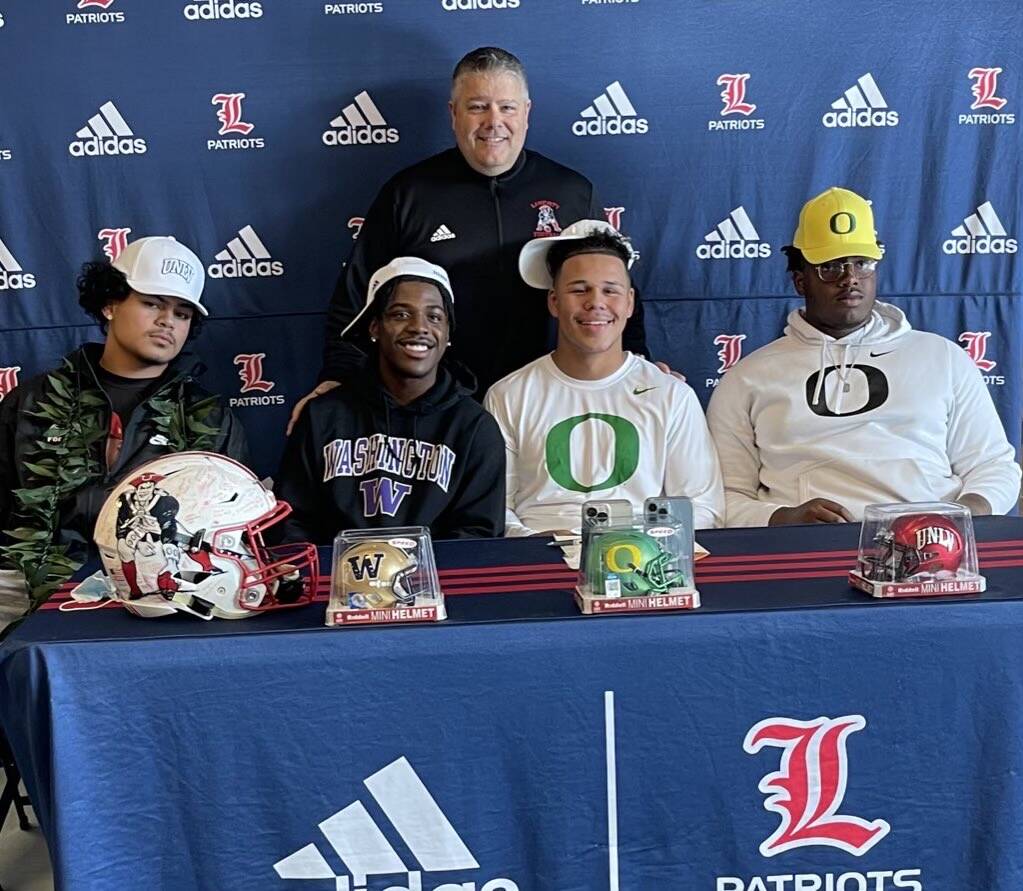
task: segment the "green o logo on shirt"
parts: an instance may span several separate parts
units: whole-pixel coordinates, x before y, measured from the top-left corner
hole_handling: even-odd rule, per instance
[[[631,422],[619,416],[599,413],[587,413],[569,418],[555,425],[548,434],[546,444],[546,461],[551,478],[561,487],[574,492],[587,493],[613,488],[624,483],[635,473],[639,462],[639,432]],[[589,420],[599,421],[608,425],[614,434],[614,463],[610,474],[606,480],[590,485],[586,485],[576,480],[572,473],[571,439],[574,428]]]

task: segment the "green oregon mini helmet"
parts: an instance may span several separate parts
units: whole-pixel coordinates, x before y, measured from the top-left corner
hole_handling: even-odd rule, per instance
[[[619,533],[611,532],[601,535],[597,544],[600,563],[600,590],[596,593],[603,594],[603,582],[610,573],[619,578],[623,596],[642,596],[663,593],[683,583],[683,574],[671,566],[673,558],[671,554],[664,550],[655,538],[643,532],[632,531]]]

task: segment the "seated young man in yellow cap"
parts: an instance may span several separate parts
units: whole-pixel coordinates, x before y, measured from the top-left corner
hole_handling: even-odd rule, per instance
[[[784,335],[738,362],[723,378],[712,396],[707,417],[720,457],[725,484],[728,526],[751,526],[859,521],[867,503],[959,501],[977,515],[1011,511],[1019,494],[1020,470],[981,375],[963,349],[941,336],[912,330],[902,310],[876,300],[877,269],[883,255],[869,202],[849,190],[832,187],[803,205],[792,245],[785,248],[795,291],[805,299],[805,308],[790,313]]]
[[[307,405],[290,437],[277,480],[276,493],[294,508],[285,525],[285,540],[327,544],[343,529],[421,525],[430,527],[433,538],[492,537],[503,535],[505,466],[502,439],[493,418],[471,397],[476,382],[464,366],[441,364],[454,329],[454,302],[446,270],[417,257],[397,257],[370,278],[365,306],[346,329],[365,324],[372,352],[359,374]]]
[[[556,349],[497,382],[488,393],[484,404],[500,424],[508,453],[507,535],[519,535],[574,530],[580,526],[582,503],[588,500],[629,500],[636,510],[650,496],[686,496],[693,500],[695,526],[705,528],[722,524],[724,507],[722,484],[718,462],[701,408],[690,386],[641,357],[623,350],[623,331],[635,305],[629,270],[634,255],[627,241],[605,221],[583,220],[568,227],[556,237],[537,238],[525,245],[520,254],[519,271],[527,285],[548,290],[548,310],[559,322]]]

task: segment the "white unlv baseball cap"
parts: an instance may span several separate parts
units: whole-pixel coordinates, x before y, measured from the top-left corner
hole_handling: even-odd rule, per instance
[[[342,338],[363,317],[372,304],[379,290],[389,281],[404,276],[411,276],[432,281],[439,285],[443,295],[449,298],[454,304],[454,297],[448,274],[443,268],[416,257],[398,257],[374,273],[370,280],[367,290],[366,304],[341,333]]]
[[[607,233],[617,236],[621,234],[608,222],[601,220],[580,220],[567,227],[556,237],[543,237],[535,238],[525,244],[519,253],[519,273],[524,282],[532,287],[547,290],[553,288],[553,280],[547,264],[548,253],[554,245],[566,241],[579,240],[600,233]],[[631,245],[627,245],[631,254],[626,268],[631,268],[637,256]]]
[[[205,317],[209,311],[200,303],[206,276],[201,261],[189,248],[169,236],[157,236],[138,239],[127,245],[112,265],[124,274],[130,287],[138,293],[159,296],[168,296],[178,298],[191,304]]]

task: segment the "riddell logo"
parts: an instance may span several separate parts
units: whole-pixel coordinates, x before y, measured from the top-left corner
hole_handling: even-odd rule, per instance
[[[708,120],[708,130],[737,130],[764,129],[765,120],[749,118],[758,106],[746,101],[747,83],[750,77],[750,73],[732,74],[725,73],[718,77],[716,85],[724,87],[720,94],[723,106],[719,117],[724,118],[733,115],[742,115],[740,119],[716,120]]]
[[[262,4],[258,2],[246,2],[246,0],[201,0],[185,5],[183,12],[185,18],[192,21],[226,20],[241,19],[254,19],[262,17],[263,13]]]
[[[36,278],[30,273],[26,273],[5,244],[0,239],[0,290],[13,290],[30,289],[36,287]]]
[[[768,243],[762,242],[758,233],[744,208],[740,206],[731,211],[728,217],[721,221],[716,228],[705,236],[704,243],[695,248],[698,259],[752,259],[765,258],[771,256],[771,247]]]
[[[97,12],[79,12],[66,14],[65,19],[67,24],[98,24],[121,23],[125,21],[125,13],[117,11],[107,12],[108,9],[116,0],[79,0],[76,5],[76,10],[95,9],[101,10]]]
[[[261,149],[265,147],[264,139],[257,137],[246,138],[254,130],[254,125],[243,120],[242,102],[247,94],[239,92],[237,93],[218,93],[212,96],[211,104],[219,107],[216,116],[221,125],[217,133],[219,137],[236,135],[243,138],[211,139],[206,142],[208,151]]]
[[[11,392],[18,386],[18,373],[21,369],[20,365],[12,367],[0,368],[0,403]]]
[[[339,875],[315,843],[311,843],[274,864],[273,869],[284,880],[334,880],[336,891],[376,891],[368,886],[367,876],[402,876],[403,885],[388,884],[387,891],[424,891],[423,872],[478,870],[480,866],[407,759],[401,757],[364,780],[364,784],[401,839],[404,847],[421,866],[421,870],[410,869],[361,801],[356,801],[317,825],[351,875]],[[473,881],[436,886],[435,891],[519,891],[517,883],[508,878],[494,878],[479,886]]]
[[[994,375],[990,373],[996,368],[997,362],[986,357],[988,342],[993,333],[989,331],[968,331],[960,334],[957,339],[963,346],[968,355],[982,374],[985,384],[997,386],[1004,385],[1005,381],[1004,375]]]
[[[252,353],[250,354],[239,354],[234,357],[233,364],[238,366],[238,375],[241,381],[240,397],[230,398],[229,403],[231,407],[239,407],[263,405],[284,405],[285,399],[284,395],[267,396],[275,387],[277,382],[265,380],[264,375],[263,362],[266,357],[266,353]],[[247,393],[255,393],[263,395],[249,396],[243,396]]]
[[[144,139],[135,137],[131,129],[112,101],[107,101],[100,108],[98,113],[90,118],[85,126],[77,131],[75,140],[68,145],[69,153],[75,157],[88,157],[143,154],[149,149]]]
[[[331,128],[322,134],[322,142],[328,146],[344,146],[397,143],[400,138],[398,130],[388,126],[386,121],[367,91],[362,91],[357,95],[352,103],[343,108],[341,114],[329,122]]]
[[[871,73],[868,72],[859,78],[853,86],[846,90],[843,96],[833,102],[831,106],[834,110],[825,114],[821,120],[827,128],[871,127],[897,126],[899,122],[898,113],[890,109]]]
[[[442,0],[442,6],[445,11],[472,11],[514,9],[520,7],[520,0]]]
[[[989,108],[993,113],[959,114],[958,124],[1015,124],[1016,118],[1014,113],[1000,113],[1009,100],[998,96],[998,75],[1004,70],[999,67],[975,67],[969,70],[967,77],[975,82],[970,89],[974,99],[970,107],[971,112]]]
[[[1009,237],[991,202],[987,201],[978,207],[975,213],[969,215],[962,224],[951,231],[952,238],[943,241],[942,248],[946,254],[1015,254],[1018,249],[1017,239]]]
[[[217,262],[210,264],[207,271],[212,279],[221,279],[267,277],[281,276],[285,273],[283,263],[271,259],[271,255],[251,225],[247,225],[227,244],[226,248],[214,257]]]
[[[97,239],[104,242],[103,251],[111,262],[115,262],[127,245],[127,236],[132,230],[129,228],[105,228],[98,231],[97,235]]]
[[[804,847],[828,847],[860,858],[889,834],[891,827],[885,820],[870,820],[839,814],[846,791],[849,775],[849,761],[846,746],[848,736],[866,727],[863,715],[848,715],[833,719],[821,717],[811,722],[779,717],[762,720],[749,730],[742,747],[747,754],[756,755],[766,747],[782,749],[780,769],[763,777],[758,788],[767,796],[763,807],[781,818],[780,826],[758,849],[765,858]],[[840,874],[791,874],[774,876],[718,877],[715,891],[826,891],[887,891],[897,889],[924,891],[921,868],[873,870],[865,873],[847,871]]]
[[[614,135],[645,135],[649,129],[649,120],[640,117],[619,81],[615,81],[609,85],[602,94],[580,113],[580,118],[572,126],[573,134],[580,137]]]

